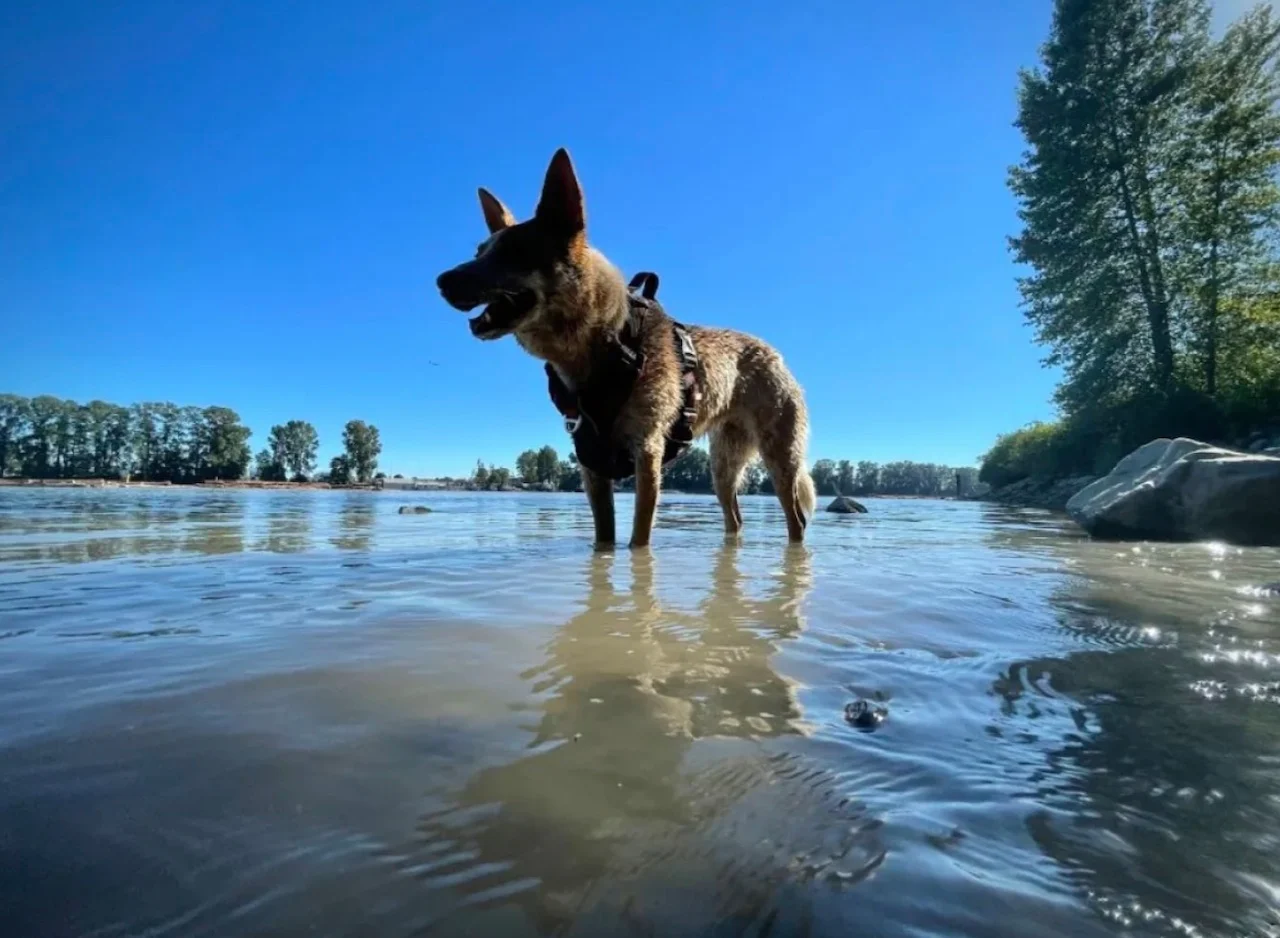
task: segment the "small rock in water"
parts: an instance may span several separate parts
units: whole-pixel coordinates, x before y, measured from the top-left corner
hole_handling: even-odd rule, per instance
[[[888,711],[884,708],[876,706],[864,699],[859,699],[846,705],[844,709],[844,717],[847,722],[859,729],[871,731],[879,727],[887,717]]]
[[[1280,581],[1271,583],[1260,586],[1260,591],[1264,596],[1268,596],[1280,598]]]
[[[829,512],[847,514],[854,514],[867,513],[866,507],[854,499],[846,496],[837,496],[834,501],[829,504],[825,511]]]
[[[432,511],[429,507],[421,505],[414,506],[401,506],[398,511],[399,514],[426,514]]]

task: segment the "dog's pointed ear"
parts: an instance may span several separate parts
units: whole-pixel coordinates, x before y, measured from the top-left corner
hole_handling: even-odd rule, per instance
[[[560,232],[572,236],[585,231],[585,212],[582,192],[572,162],[566,149],[560,147],[553,156],[547,171],[535,216],[539,220],[551,225]]]
[[[493,234],[515,224],[516,220],[508,208],[494,195],[481,186],[478,190],[479,200],[483,211],[484,219],[490,233]]]

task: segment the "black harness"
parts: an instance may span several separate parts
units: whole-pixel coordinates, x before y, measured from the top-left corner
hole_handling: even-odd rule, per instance
[[[631,280],[628,293],[629,309],[628,321],[617,336],[611,336],[592,368],[589,382],[575,391],[569,389],[553,366],[546,364],[551,400],[565,419],[565,425],[573,440],[578,462],[593,473],[616,481],[628,478],[636,473],[633,453],[613,439],[614,426],[644,368],[643,329],[647,316],[658,315],[670,323],[677,356],[680,362],[683,395],[680,413],[667,432],[662,462],[664,467],[681,455],[692,443],[694,425],[701,396],[697,380],[698,356],[687,327],[669,318],[656,298],[658,278],[653,272],[640,272]]]

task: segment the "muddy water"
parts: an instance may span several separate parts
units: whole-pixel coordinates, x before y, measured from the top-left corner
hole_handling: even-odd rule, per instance
[[[867,517],[818,516],[806,549],[786,548],[776,502],[747,498],[745,540],[727,547],[711,500],[668,498],[651,554],[593,554],[582,496],[401,496],[363,492],[0,491],[0,933],[17,936],[404,935],[1278,935],[1280,930],[1280,602],[1256,588],[1280,579],[1280,551],[1091,543],[1051,516],[955,502],[871,501]],[[847,725],[842,708],[862,697],[889,711],[872,733]],[[407,501],[431,503],[432,515],[397,515]]]

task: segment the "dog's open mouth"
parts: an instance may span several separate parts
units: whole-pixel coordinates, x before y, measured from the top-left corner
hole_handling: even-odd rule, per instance
[[[498,338],[512,331],[519,323],[534,307],[537,301],[536,294],[531,290],[521,290],[513,293],[502,294],[486,306],[481,314],[469,320],[470,329],[474,336],[483,340]]]

